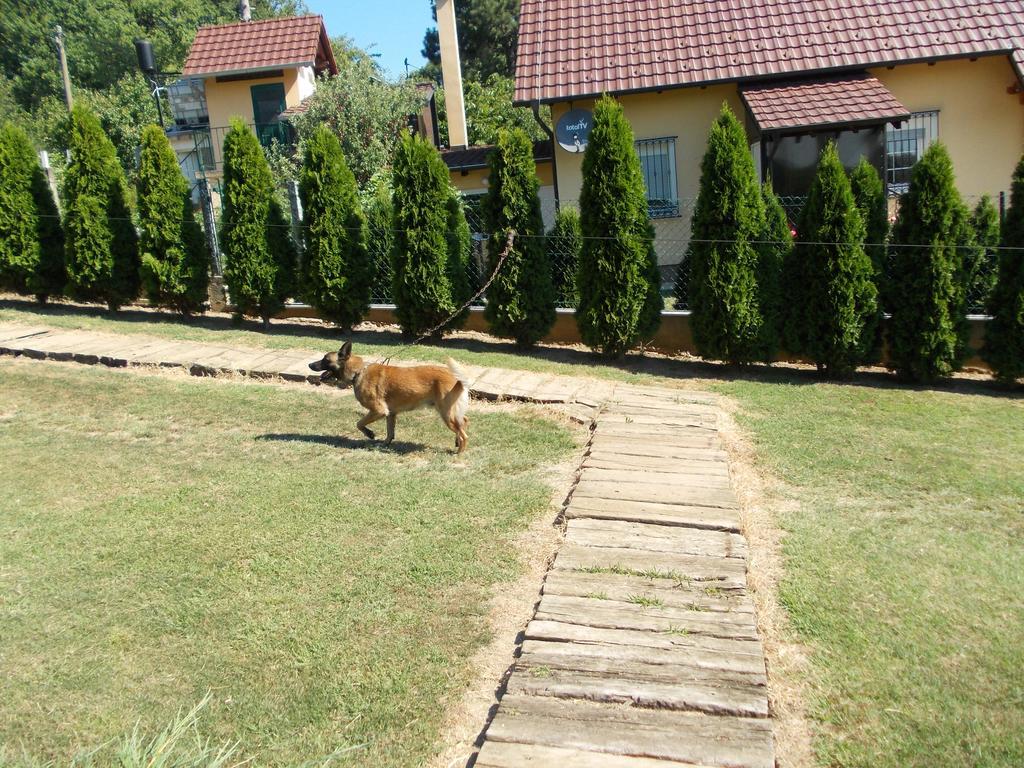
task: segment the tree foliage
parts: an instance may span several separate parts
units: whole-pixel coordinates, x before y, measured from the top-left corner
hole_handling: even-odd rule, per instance
[[[557,296],[557,301],[563,306],[575,307],[578,301],[578,291],[576,281],[582,247],[582,234],[580,214],[577,208],[563,205],[556,214],[554,224],[547,234],[546,245],[549,260],[552,265],[553,280]]]
[[[187,313],[201,310],[207,294],[209,256],[204,237],[193,210],[189,185],[181,173],[177,158],[164,132],[159,126],[150,125],[142,130],[139,169],[136,182],[140,237],[141,277],[143,287],[150,301]]]
[[[447,169],[436,149],[421,137],[406,135],[396,150],[393,166],[395,239],[392,253],[393,293],[398,321],[407,337],[424,333],[446,319],[456,308],[452,279],[457,276],[458,253],[450,254],[452,247],[451,224],[458,222],[450,207],[452,193]]]
[[[995,286],[999,266],[998,247],[1000,240],[1000,230],[999,213],[990,196],[984,194],[979,200],[971,215],[970,226],[975,240],[976,248],[968,252],[963,271],[965,275],[968,300],[968,311],[974,303],[982,310],[987,306],[990,295]]]
[[[71,159],[64,178],[64,200],[66,208],[66,260],[70,295],[77,299],[105,301],[112,310],[137,297],[140,285],[138,241],[128,204],[125,175],[117,160],[115,148],[103,131],[97,119],[86,107],[76,104],[69,118],[69,143]]]
[[[762,186],[762,195],[765,213],[765,228],[760,247],[757,274],[758,296],[763,319],[761,339],[761,350],[766,362],[770,363],[783,337],[786,308],[786,298],[783,291],[783,269],[790,261],[793,248],[793,236],[788,216],[778,196],[774,191],[769,179]]]
[[[221,242],[225,258],[225,277],[231,299],[240,314],[252,314],[263,318],[265,324],[280,309],[294,286],[295,256],[286,220],[274,195],[273,183],[268,165],[256,135],[239,120],[235,120],[224,140],[224,200]]]
[[[513,106],[513,78],[496,73],[484,80],[464,80],[464,104],[469,145],[491,145],[497,143],[500,131],[512,128],[523,130],[534,142],[544,140],[548,137],[535,119],[531,109]],[[435,94],[438,118],[439,135],[442,145],[450,145],[444,88],[439,88]],[[550,124],[550,108],[544,105],[539,112],[546,124]]]
[[[419,112],[425,99],[410,80],[395,84],[387,82],[372,57],[353,54],[338,59],[339,74],[319,81],[316,92],[309,98],[306,111],[292,119],[301,141],[309,141],[321,126],[329,128],[339,139],[346,162],[361,188],[367,185],[376,172],[390,163],[401,137],[407,130],[409,116]]]
[[[688,291],[678,285],[677,296],[688,298],[695,344],[701,356],[743,365],[763,356],[763,318],[758,299],[757,275],[760,257],[758,244],[765,230],[764,203],[743,128],[729,107],[724,103],[720,115],[712,125],[701,167],[700,187],[692,221],[691,240],[687,257],[690,266]]]
[[[391,260],[394,241],[394,217],[393,196],[390,173],[383,173],[375,176],[371,181],[368,189],[363,195],[363,205],[367,222],[367,235],[368,255],[373,272],[371,286],[371,301],[379,301],[391,298],[392,284]]]
[[[952,162],[944,145],[937,141],[930,146],[912,169],[909,191],[901,200],[899,214],[893,232],[888,282],[894,300],[890,305],[889,344],[891,364],[902,378],[914,381],[930,381],[949,374],[958,367],[966,333],[964,316],[965,292],[962,282],[963,252],[972,242],[968,213],[955,186]]]
[[[311,305],[319,311],[322,317],[347,329],[359,322],[368,310],[373,271],[367,245],[367,224],[359,199],[355,178],[346,163],[339,140],[328,128],[322,127],[304,144],[304,157],[300,180],[300,191],[304,215],[303,293]]]
[[[801,216],[794,258],[802,264],[799,281],[789,281],[787,299],[796,310],[790,317],[795,326],[788,335],[798,343],[792,351],[808,357],[830,376],[845,377],[867,358],[873,346],[878,315],[873,265],[864,249],[865,227],[835,143],[829,142],[822,152],[815,177]]]
[[[500,74],[510,78],[513,74],[518,31],[519,0],[454,0],[460,57],[464,75],[467,79],[484,81],[490,74]],[[422,54],[434,66],[440,66],[440,46],[436,27],[425,32]],[[433,14],[436,22],[436,3],[431,0]]]
[[[990,300],[990,307],[993,317],[988,327],[983,354],[998,379],[1009,384],[1024,376],[1024,156],[1016,167],[1012,180],[1010,201],[1002,227],[998,278]]]
[[[584,238],[577,280],[579,299],[576,316],[582,340],[608,358],[620,356],[645,336],[652,334],[660,317],[652,312],[652,297],[660,287],[652,269],[653,245],[645,189],[639,159],[634,148],[633,132],[618,102],[606,95],[594,105],[594,123],[582,168],[583,180],[580,197],[581,229]]]
[[[64,237],[54,198],[30,140],[25,131],[11,123],[5,123],[0,130],[0,289],[35,295],[43,302],[48,297],[62,293],[66,279],[64,264]]]
[[[865,226],[865,250],[873,265],[876,286],[880,286],[886,258],[886,244],[890,229],[886,196],[884,183],[876,168],[863,156],[860,161],[850,174],[850,183],[855,202]]]
[[[488,191],[483,203],[484,224],[491,237],[488,242],[488,263],[490,273],[497,268],[500,255],[506,250],[508,234],[515,231],[516,239],[500,270],[488,290],[485,317],[496,335],[514,338],[519,347],[531,346],[544,337],[555,322],[555,297],[550,260],[544,246],[544,228],[538,191],[539,186],[530,137],[521,130],[509,130],[499,134],[497,148],[491,153]]]

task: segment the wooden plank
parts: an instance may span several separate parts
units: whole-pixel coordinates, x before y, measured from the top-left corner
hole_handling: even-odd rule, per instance
[[[706,451],[722,451],[721,441],[716,433],[712,433],[696,435],[682,433],[673,435],[657,435],[657,441],[653,440],[651,434],[617,434],[609,430],[602,430],[599,420],[595,433],[595,439],[601,444],[616,446],[619,452],[632,452],[624,449],[635,448],[642,448],[646,451],[655,450],[655,452],[647,455],[677,455],[674,451],[670,453],[666,449],[702,449]]]
[[[137,349],[134,353],[126,353],[124,356],[128,365],[157,365],[164,366],[166,359],[170,353],[177,351],[181,346],[181,342],[177,341],[165,341],[161,343],[150,345]]]
[[[644,647],[666,649],[671,649],[750,656],[763,666],[762,647],[759,640],[721,638],[702,634],[677,632],[669,633],[600,627],[541,619],[534,619],[528,624],[525,634],[526,639],[546,640],[569,643],[594,643],[606,645],[616,645],[638,648]]]
[[[709,766],[700,766],[689,762],[685,763],[669,760],[613,754],[552,746],[493,741],[486,741],[473,764],[478,768],[521,768],[525,767],[548,768],[555,765],[559,768],[712,768]]]
[[[712,438],[717,437],[717,430],[713,427],[707,427],[694,424],[681,425],[669,424],[650,424],[631,422],[618,422],[612,418],[606,419],[602,418],[599,422],[600,428],[607,434],[621,435],[626,437],[637,436],[643,437],[652,435],[674,437],[682,436]]]
[[[612,674],[617,674],[619,670],[628,670],[630,664],[642,664],[652,667],[652,674],[677,676],[691,674],[680,670],[691,667],[732,672],[746,676],[743,680],[752,681],[759,685],[766,685],[765,666],[762,657],[752,654],[743,654],[701,649],[696,647],[664,649],[618,644],[561,642],[527,639],[524,643],[520,655],[535,667],[590,669],[589,663],[583,666],[559,666],[562,662],[555,659],[566,659],[568,664],[584,658],[595,659],[608,666]]]
[[[718,411],[717,407],[701,404],[686,403],[676,404],[649,404],[645,403],[633,404],[614,402],[609,402],[605,409],[605,414],[619,414],[649,416],[675,416],[683,414],[692,416],[697,415],[715,417],[717,420]]]
[[[542,745],[689,763],[738,768],[772,768],[774,761],[771,721],[763,719],[704,715],[699,713],[666,711],[626,706],[507,694],[502,700],[496,717],[486,735],[489,742]]]
[[[0,343],[10,342],[14,343],[32,336],[50,332],[52,329],[46,326],[24,325],[11,325],[0,332]]]
[[[574,497],[602,498],[617,501],[631,501],[700,506],[728,509],[738,509],[738,503],[730,488],[717,489],[701,488],[682,485],[671,485],[652,482],[635,483],[608,482],[597,480],[590,480],[585,471],[574,492]]]
[[[707,611],[723,611],[753,613],[753,605],[742,588],[732,587],[728,589],[699,583],[622,574],[553,570],[547,574],[543,587],[544,594],[584,597],[599,597],[610,600],[624,602],[636,595],[646,595],[656,598],[668,606]]]
[[[752,614],[740,613],[703,612],[671,607],[650,607],[618,602],[544,594],[534,615],[537,620],[552,621],[613,629],[639,630],[652,632],[698,634],[727,639],[757,640],[758,635]]]
[[[729,477],[728,464],[724,457],[717,459],[660,457],[656,456],[640,456],[616,453],[599,447],[592,447],[590,452],[585,458],[583,464],[587,467],[614,469],[630,468],[639,472],[679,472],[685,474],[705,474]]]
[[[726,461],[729,456],[719,445],[710,445],[708,440],[697,443],[693,441],[683,445],[669,445],[639,438],[625,438],[602,434],[596,430],[592,440],[592,450],[618,454],[646,457],[675,458],[697,460]]]
[[[58,359],[51,356],[82,342],[81,333],[74,331],[62,331],[57,330],[35,335],[20,341],[20,354],[35,359]],[[71,359],[69,355],[64,359]]]
[[[616,677],[598,673],[556,670],[533,670],[527,673],[513,674],[509,680],[508,693],[515,695],[548,696],[614,703],[631,703],[643,707],[700,711],[716,714],[740,715],[754,717],[768,717],[767,697],[764,689],[754,686],[726,685],[720,682],[689,680],[674,682],[638,680],[623,676]]]
[[[584,547],[566,543],[557,554],[553,567],[563,570],[573,570],[595,572],[617,572],[638,575],[647,575],[658,578],[670,578],[682,581],[706,582],[710,586],[745,588],[745,562],[735,558],[717,558],[643,551],[626,548]]]
[[[678,413],[670,415],[656,415],[612,413],[605,411],[601,418],[601,424],[606,427],[615,426],[626,426],[647,427],[653,429],[663,429],[667,431],[680,430],[690,428],[714,428],[716,421],[707,422],[707,416],[703,414],[694,414]]]
[[[740,535],[735,533],[625,521],[588,519],[569,519],[567,530],[566,541],[580,546],[601,547],[623,547],[660,552],[730,558],[745,558],[747,554],[746,540]]]
[[[691,487],[716,488],[730,488],[729,476],[704,473],[692,473],[675,470],[657,470],[649,469],[645,471],[635,467],[625,468],[618,466],[595,466],[584,461],[584,475],[587,479],[608,482],[648,483],[683,485]]]
[[[565,512],[566,519],[581,518],[609,519],[739,532],[740,526],[738,510],[682,504],[670,504],[613,500],[604,498],[591,498],[574,494]]]

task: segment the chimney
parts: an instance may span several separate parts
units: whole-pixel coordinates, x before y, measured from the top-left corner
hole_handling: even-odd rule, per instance
[[[461,73],[461,66],[459,53],[454,0],[437,0],[436,5],[438,30],[449,136],[449,146],[454,147],[467,147],[468,141]]]
[[[240,21],[247,22],[251,21],[251,12],[249,0],[240,0],[239,7]]]

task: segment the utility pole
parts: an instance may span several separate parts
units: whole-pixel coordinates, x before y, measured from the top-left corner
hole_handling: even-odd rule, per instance
[[[65,99],[68,111],[71,112],[73,105],[73,100],[65,50],[64,46],[63,31],[60,25],[55,26],[55,33],[54,40],[57,47],[63,83]]]

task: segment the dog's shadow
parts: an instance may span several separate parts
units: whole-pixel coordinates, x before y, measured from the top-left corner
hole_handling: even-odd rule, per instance
[[[403,455],[423,451],[428,447],[424,444],[404,441],[393,441],[390,446],[384,446],[382,440],[370,440],[363,438],[356,438],[345,436],[290,433],[268,433],[258,436],[256,440],[287,442],[303,442],[339,448],[395,453]]]

